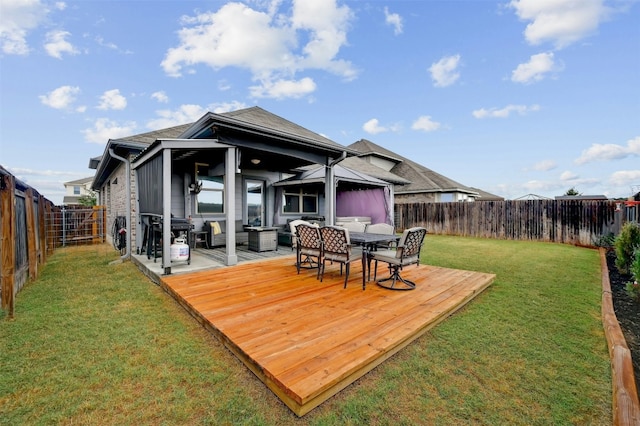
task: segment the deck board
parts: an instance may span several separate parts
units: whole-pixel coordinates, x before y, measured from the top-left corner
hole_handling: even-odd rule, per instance
[[[279,258],[184,274],[161,276],[161,285],[226,345],[297,415],[302,416],[390,357],[479,294],[493,282],[495,275],[423,265],[405,268],[402,275],[418,283],[413,291],[392,291],[379,287],[371,280],[362,291],[362,268],[360,263],[353,263],[346,290],[338,267],[326,268],[323,282],[316,280],[316,270],[303,270],[297,275],[293,255]],[[387,272],[381,263],[378,269],[378,278],[384,277]]]

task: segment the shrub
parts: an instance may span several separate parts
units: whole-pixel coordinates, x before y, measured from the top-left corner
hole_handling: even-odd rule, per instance
[[[636,281],[640,281],[640,248],[638,248],[635,252],[634,259],[630,267],[630,272],[635,279]]]
[[[635,302],[640,302],[640,285],[637,280],[633,282],[628,282],[626,285],[626,290],[631,299],[637,301]]]
[[[606,248],[608,249],[613,248],[615,240],[615,235],[612,233],[608,233],[610,234],[600,236],[594,243],[596,247],[601,247]]]
[[[634,259],[634,254],[636,250],[640,248],[640,226],[632,222],[627,222],[623,227],[620,233],[616,238],[614,243],[616,256],[615,264],[621,273],[629,273],[629,269]]]

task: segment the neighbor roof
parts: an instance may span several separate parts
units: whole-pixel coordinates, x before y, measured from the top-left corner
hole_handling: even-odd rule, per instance
[[[479,194],[479,197],[475,200],[480,201],[504,201],[504,197],[499,196],[485,191],[481,189],[473,187],[469,188],[475,191]]]
[[[63,185],[67,186],[74,185],[83,185],[92,181],[93,180],[93,176],[89,177],[87,177],[71,181],[64,182]]]

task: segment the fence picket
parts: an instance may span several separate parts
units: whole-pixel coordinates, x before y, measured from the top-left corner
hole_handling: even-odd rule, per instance
[[[396,228],[401,230],[414,226],[425,226],[430,233],[503,239],[541,241],[562,243],[585,246],[597,246],[603,237],[618,234],[624,222],[638,219],[636,210],[630,211],[618,210],[616,201],[590,200],[507,200],[501,201],[396,204]]]

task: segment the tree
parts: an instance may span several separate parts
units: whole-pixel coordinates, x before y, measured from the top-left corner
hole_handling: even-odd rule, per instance
[[[564,195],[569,196],[577,196],[582,195],[573,187],[568,190],[567,191]]]
[[[92,207],[96,205],[97,203],[97,195],[95,192],[91,191],[89,194],[79,197],[78,202],[81,205],[88,207]]]

